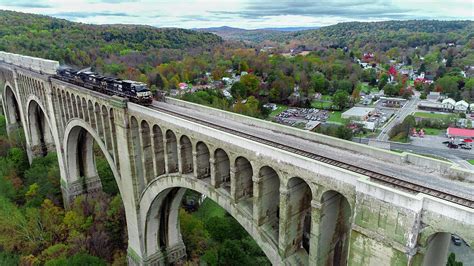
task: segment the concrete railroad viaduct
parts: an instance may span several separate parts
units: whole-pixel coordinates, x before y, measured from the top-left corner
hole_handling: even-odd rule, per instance
[[[59,62],[3,53],[0,57],[0,96],[9,132],[24,131],[30,161],[51,151],[57,152],[61,175],[61,186],[66,206],[77,195],[101,190],[92,148],[95,142],[104,154],[113,172],[125,206],[128,235],[128,260],[130,265],[162,265],[176,262],[186,256],[178,222],[178,210],[185,191],[191,189],[206,195],[228,211],[251,234],[273,265],[445,265],[451,232],[474,246],[474,174],[450,163],[407,153],[396,153],[333,138],[172,99],[145,107],[57,80],[52,77]]]

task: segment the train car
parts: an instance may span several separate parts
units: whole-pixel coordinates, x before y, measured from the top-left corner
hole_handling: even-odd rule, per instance
[[[71,68],[59,68],[55,77],[57,79],[103,93],[111,95],[115,95],[129,99],[132,102],[144,105],[150,105],[153,100],[152,94],[145,83],[129,80],[124,80],[103,76],[89,70],[83,70],[77,71]]]

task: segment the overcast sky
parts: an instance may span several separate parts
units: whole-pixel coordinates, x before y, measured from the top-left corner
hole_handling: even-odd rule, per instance
[[[267,27],[324,26],[347,21],[375,21],[386,20],[431,19],[450,20],[461,19],[474,20],[474,0],[351,0],[219,0],[123,0],[0,0],[0,9],[12,10],[49,15],[79,22],[101,24],[121,23],[132,24],[144,24],[161,27],[201,28],[203,27],[230,26],[250,29]]]

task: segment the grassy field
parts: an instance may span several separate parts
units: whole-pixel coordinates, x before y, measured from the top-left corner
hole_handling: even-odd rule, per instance
[[[446,132],[446,130],[444,129],[428,128],[423,128],[424,131],[426,135],[440,135]]]
[[[430,113],[426,112],[415,112],[414,115],[416,117],[424,118],[437,119],[444,119],[450,116],[449,114]]]
[[[330,102],[322,101],[316,100],[318,101],[313,101],[311,104],[311,105],[313,108],[322,109],[330,109],[333,103],[332,101]]]
[[[469,159],[471,160],[467,160],[470,164],[474,165],[474,159]]]
[[[333,103],[332,100],[332,96],[328,95],[323,95],[322,94],[321,99],[312,101],[311,105],[313,108],[322,109],[330,109]]]
[[[367,94],[370,94],[372,92],[377,92],[380,90],[377,87],[369,86],[368,83],[361,83],[361,87],[362,87],[361,91]]]
[[[405,137],[402,131],[401,133],[396,135],[392,138],[389,140],[391,141],[403,143],[409,143],[409,138]]]
[[[282,112],[288,109],[289,107],[285,105],[277,104],[277,109],[273,111],[269,114],[269,118],[271,119],[273,118]]]
[[[343,124],[346,122],[346,119],[344,119],[341,117],[342,113],[341,111],[332,111],[329,113],[329,117],[327,121],[332,122]]]
[[[203,202],[203,203],[196,212],[193,213],[194,216],[203,219],[217,216],[218,217],[222,217],[225,215],[226,211],[216,203],[207,197]]]

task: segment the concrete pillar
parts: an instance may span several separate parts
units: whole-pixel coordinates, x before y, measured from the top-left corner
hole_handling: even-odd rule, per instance
[[[288,254],[288,246],[292,244],[288,243],[288,231],[290,224],[288,213],[289,201],[290,199],[289,192],[286,187],[280,186],[280,210],[279,227],[278,248],[280,256],[285,259],[286,258],[292,254]]]
[[[253,185],[253,220],[255,224],[260,225],[259,223],[261,215],[262,208],[260,208],[261,196],[259,187],[261,186],[261,180],[259,176],[259,172],[260,168],[255,165],[253,165],[253,175],[252,179]]]
[[[151,128],[150,132],[151,144],[152,157],[153,165],[153,175],[155,179],[158,175],[159,175],[157,167],[157,160],[155,150],[156,149],[155,145],[155,141],[154,141],[156,136],[155,135],[152,128]]]
[[[178,172],[181,174],[185,173],[185,169],[184,171],[183,167],[182,152],[181,147],[181,142],[180,137],[176,136],[177,148],[177,154],[178,168]]]
[[[238,201],[237,196],[237,190],[238,190],[245,189],[241,187],[237,187],[236,176],[236,168],[234,164],[235,164],[235,160],[231,159],[233,160],[230,160],[230,188],[231,200],[235,203]]]
[[[311,229],[310,242],[309,261],[309,265],[317,265],[318,248],[319,238],[318,238],[320,234],[319,229],[319,223],[321,216],[321,203],[317,200],[313,199],[311,202]]]
[[[143,265],[145,262],[145,252],[143,235],[141,225],[138,202],[140,195],[137,194],[138,178],[144,177],[135,177],[135,172],[132,167],[132,161],[134,160],[133,151],[133,147],[129,129],[129,125],[126,101],[119,97],[113,96],[111,102],[114,107],[115,137],[117,140],[118,160],[120,176],[121,176],[119,186],[126,215],[128,238],[128,248],[127,252],[129,265]]]
[[[193,168],[193,174],[196,179],[198,178],[198,167],[197,163],[198,165],[197,154],[198,156],[196,149],[196,145],[193,145],[192,148],[192,152]]]
[[[211,186],[216,187],[218,183],[216,179],[216,173],[215,168],[216,170],[216,164],[214,156],[214,153],[210,153],[210,157],[209,162],[210,160],[210,166],[211,182]]]
[[[167,141],[166,134],[167,133],[163,134],[163,139],[164,153],[165,169],[166,174],[169,174],[170,172],[169,165],[168,160],[169,162],[168,153],[168,148]]]

